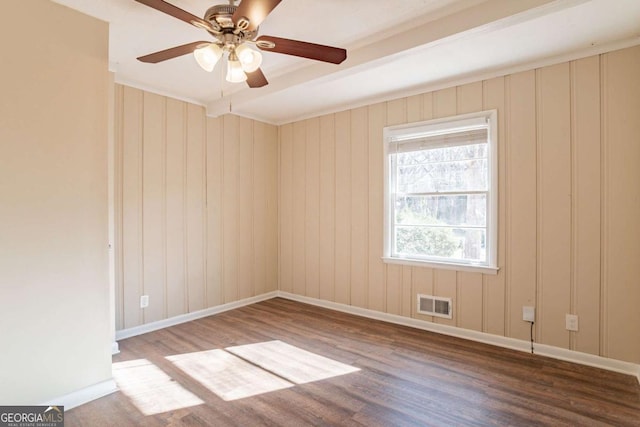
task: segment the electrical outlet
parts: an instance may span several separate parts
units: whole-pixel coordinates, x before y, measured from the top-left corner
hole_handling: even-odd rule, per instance
[[[566,329],[570,331],[578,331],[578,315],[566,314]]]
[[[535,322],[535,307],[531,306],[523,306],[523,321],[531,322]]]
[[[140,308],[144,308],[148,307],[149,303],[149,297],[148,295],[144,295],[140,297]]]

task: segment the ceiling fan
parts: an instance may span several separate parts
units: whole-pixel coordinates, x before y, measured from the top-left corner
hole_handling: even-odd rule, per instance
[[[238,6],[234,5],[237,0],[229,0],[229,4],[215,5],[209,8],[202,19],[163,0],[135,0],[138,2],[207,31],[214,38],[214,42],[198,41],[156,52],[136,58],[145,63],[157,63],[193,52],[197,63],[204,69],[210,73],[223,55],[227,53],[227,69],[226,80],[230,82],[246,82],[250,88],[258,88],[269,84],[260,67],[263,58],[260,52],[250,48],[254,46],[261,50],[306,58],[330,63],[339,64],[346,59],[346,50],[339,48],[300,41],[270,36],[258,36],[258,27],[271,11],[279,4],[282,0],[242,0]]]

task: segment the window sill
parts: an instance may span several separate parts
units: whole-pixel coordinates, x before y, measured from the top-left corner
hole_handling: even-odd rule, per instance
[[[425,261],[402,258],[386,257],[382,257],[383,262],[391,264],[396,264],[412,266],[434,268],[470,272],[477,272],[485,274],[495,275],[499,272],[499,267],[482,266],[476,265],[460,264],[440,262],[430,261]]]

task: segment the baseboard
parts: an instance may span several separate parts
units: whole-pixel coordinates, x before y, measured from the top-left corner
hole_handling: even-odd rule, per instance
[[[110,379],[73,392],[42,403],[40,405],[55,405],[64,406],[65,411],[72,409],[76,407],[112,393],[118,390],[117,386],[114,380]]]
[[[537,354],[561,360],[608,370],[633,376],[637,378],[640,384],[640,365],[628,362],[618,360],[561,348],[543,344],[536,344],[533,349]]]
[[[530,352],[530,342],[523,340],[495,335],[406,317],[319,299],[294,294],[282,291],[271,292],[194,312],[122,330],[116,332],[116,339],[120,340],[198,319],[274,298],[279,297],[351,314],[442,334],[506,348],[526,352]],[[534,343],[534,350],[535,354],[634,376],[640,381],[640,365],[608,358],[542,344]],[[113,355],[120,351],[118,343],[114,342],[112,348]]]
[[[113,341],[115,342],[112,342],[112,350],[111,348],[112,355],[116,355],[116,354],[120,353],[119,346],[119,345],[117,341]]]
[[[276,290],[271,292],[248,298],[201,310],[157,321],[134,327],[116,331],[116,340],[120,340],[169,327],[227,311],[245,306],[273,298],[278,295]]]
[[[447,335],[520,351],[529,352],[531,348],[529,341],[505,337],[421,320],[362,308],[334,302],[303,296],[277,290],[277,296],[287,299],[360,316]],[[640,384],[640,365],[552,346],[535,343],[534,352],[539,355],[625,374],[635,376]]]

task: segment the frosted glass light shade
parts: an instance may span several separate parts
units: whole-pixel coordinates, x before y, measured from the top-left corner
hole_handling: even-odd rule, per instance
[[[222,55],[223,51],[217,44],[212,43],[204,47],[194,50],[194,55],[197,62],[205,71],[211,72]]]
[[[228,82],[237,83],[246,81],[247,77],[237,56],[234,51],[229,54],[227,65],[227,72],[226,79]]]
[[[250,73],[256,71],[260,66],[262,62],[262,56],[260,52],[253,50],[246,45],[248,44],[242,44],[235,49],[236,53],[244,71]]]

